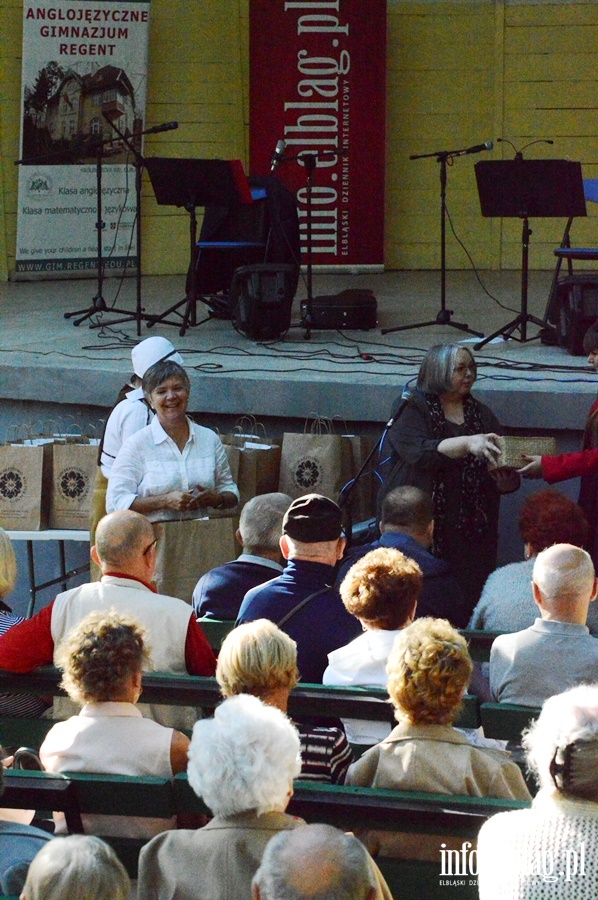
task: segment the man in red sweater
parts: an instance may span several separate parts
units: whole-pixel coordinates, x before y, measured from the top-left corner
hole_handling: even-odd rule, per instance
[[[130,510],[113,512],[101,519],[96,532],[96,543],[91,552],[92,558],[102,569],[102,580],[65,591],[32,618],[14,626],[0,638],[0,668],[20,673],[53,663],[55,650],[71,629],[92,611],[115,609],[136,618],[147,630],[147,641],[150,651],[151,668],[155,671],[210,676],[215,672],[216,661],[208,642],[190,606],[181,600],[158,594],[152,584],[156,560],[156,541],[151,523],[143,516]]]

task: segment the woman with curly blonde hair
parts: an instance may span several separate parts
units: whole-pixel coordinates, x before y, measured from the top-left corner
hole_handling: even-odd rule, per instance
[[[45,769],[52,772],[82,772],[169,777],[186,770],[189,741],[185,735],[143,717],[136,707],[142,688],[142,668],[147,664],[149,649],[144,645],[145,629],[135,620],[113,610],[92,613],[73,628],[56,653],[57,664],[63,669],[63,686],[73,701],[84,705],[79,715],[53,726],[39,751]],[[174,825],[174,820],[150,819],[135,820],[128,817],[88,816],[84,818],[86,829],[96,834],[119,834],[149,837]],[[62,822],[57,818],[57,834],[62,830]]]
[[[531,799],[519,768],[504,751],[472,745],[452,724],[467,688],[473,668],[465,640],[445,619],[421,618],[401,631],[395,640],[387,665],[388,689],[398,723],[386,740],[367,751],[349,770],[345,783],[389,789],[500,798]]]

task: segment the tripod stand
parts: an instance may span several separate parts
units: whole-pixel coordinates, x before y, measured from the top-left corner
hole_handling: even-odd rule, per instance
[[[519,152],[514,160],[484,161],[475,166],[482,216],[515,217],[522,219],[522,237],[521,310],[517,317],[473,346],[476,351],[500,335],[505,340],[510,338],[525,343],[540,336],[527,337],[527,324],[531,323],[545,330],[547,322],[528,313],[529,244],[532,232],[529,226],[529,217],[560,217],[567,218],[586,215],[585,199],[580,163],[563,160],[524,160]],[[514,335],[517,330],[520,336]]]
[[[63,314],[66,320],[77,316],[73,323],[76,327],[87,319],[100,312],[112,312],[121,314],[125,317],[118,322],[129,321],[133,319],[137,321],[137,334],[141,335],[140,324],[143,317],[139,304],[137,310],[134,314],[129,310],[115,308],[107,305],[103,295],[104,269],[103,264],[103,246],[102,233],[106,223],[102,220],[102,165],[104,145],[112,142],[114,137],[96,142],[92,145],[96,148],[96,177],[97,199],[97,215],[95,227],[97,234],[97,289],[90,306]],[[140,240],[139,217],[140,209],[138,205],[137,212],[138,228],[137,233],[138,237],[137,250],[139,255],[138,270],[140,266]],[[139,180],[142,174],[139,172]],[[92,324],[91,327],[99,327]]]
[[[452,321],[453,310],[447,309],[446,304],[446,203],[447,169],[448,160],[463,153],[474,152],[478,149],[487,149],[484,144],[479,147],[464,151],[440,151],[432,153],[411,155],[410,160],[436,158],[440,168],[440,215],[441,257],[440,282],[441,292],[441,307],[434,319],[414,324],[382,329],[382,334],[387,334],[407,330],[438,325],[449,326],[476,336],[483,337],[482,333],[470,329],[467,324]]]
[[[145,159],[137,149],[119,129],[113,121],[104,114],[112,128],[131,151],[134,158],[135,178],[136,214],[135,220],[136,230],[136,251],[137,257],[136,280],[136,307],[135,312],[126,312],[112,308],[108,308],[103,311],[124,313],[123,317],[109,322],[94,323],[90,324],[90,328],[109,326],[135,320],[137,324],[137,335],[141,336],[141,321],[151,319],[149,315],[144,315],[141,296],[141,279],[142,275],[141,262],[141,197],[142,175]]]

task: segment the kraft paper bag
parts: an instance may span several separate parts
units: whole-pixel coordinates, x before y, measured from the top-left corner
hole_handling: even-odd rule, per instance
[[[41,530],[47,528],[52,471],[51,443],[26,441],[21,443],[7,444],[0,446],[0,526],[7,530]]]
[[[84,438],[74,440],[58,441],[52,445],[52,488],[50,510],[50,527],[60,529],[76,529],[87,530],[89,526],[96,477],[98,448],[96,443]]]
[[[378,456],[374,454],[359,480],[353,489],[350,483],[345,492],[348,496],[347,504],[351,511],[352,522],[357,523],[369,519],[376,514],[376,504],[379,482],[375,475],[374,470]],[[352,464],[351,478],[355,478],[359,472],[368,455],[377,441],[369,436],[343,435],[351,443]]]
[[[353,466],[353,449],[349,438],[333,434],[284,433],[282,442],[279,486],[279,490],[290,495],[294,499],[307,493],[319,493],[337,502],[342,487],[352,478]]]
[[[246,416],[241,418],[233,433],[220,436],[226,447],[230,460],[234,450],[238,450],[238,471],[235,479],[240,493],[240,508],[250,499],[260,494],[278,491],[281,451],[280,444],[267,438],[264,426],[252,417]]]
[[[190,604],[192,599],[193,591],[200,577],[213,568],[236,558],[238,550],[235,540],[235,533],[238,526],[238,516],[231,516],[229,511],[228,516],[160,522],[154,523],[154,532],[158,542],[156,548],[157,560],[154,581],[159,593],[179,598]]]

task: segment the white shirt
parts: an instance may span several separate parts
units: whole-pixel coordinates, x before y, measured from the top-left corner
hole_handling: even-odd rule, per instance
[[[210,429],[199,426],[188,419],[190,432],[188,440],[182,453],[160,424],[156,416],[151,423],[127,439],[120,450],[111,470],[106,500],[107,513],[119,509],[128,509],[137,497],[147,497],[175,490],[187,491],[199,484],[205,489],[232,493],[239,497],[239,491],[233,480],[225,449],[219,437]],[[206,513],[201,510],[184,511],[163,509],[145,515],[152,521],[200,517]]]
[[[401,630],[367,630],[348,644],[335,650],[328,654],[329,664],[323,675],[323,684],[328,685],[346,686],[355,685],[387,687],[386,663],[395,639]],[[355,719],[342,719],[350,743],[373,745],[387,738],[392,729],[389,710],[389,723]]]
[[[143,400],[144,396],[142,388],[137,388],[127,393],[126,397],[112,410],[106,424],[100,461],[102,472],[106,478],[109,478],[113,463],[122,445],[126,439],[149,424],[155,415]]]
[[[53,725],[40,748],[40,757],[46,770],[53,773],[82,772],[173,778],[170,755],[173,730],[144,717],[136,706],[126,702],[86,703],[79,715]],[[122,816],[86,815],[83,819],[86,833],[150,837],[168,828],[174,827],[174,820],[149,818],[138,819]],[[56,815],[56,833],[62,833],[62,818]]]

